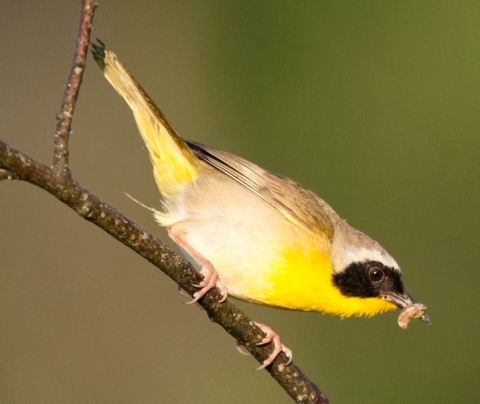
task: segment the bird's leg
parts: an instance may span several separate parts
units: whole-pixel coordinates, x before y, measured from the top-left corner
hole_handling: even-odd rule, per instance
[[[263,362],[261,366],[255,370],[260,370],[265,368],[271,364],[279,354],[283,351],[288,359],[286,365],[290,364],[292,360],[293,355],[292,351],[281,343],[279,335],[269,327],[263,324],[255,322],[255,323],[266,335],[264,339],[256,345],[263,345],[273,341],[274,346],[274,350],[270,356],[265,360]]]
[[[220,289],[222,296],[221,302],[227,298],[228,293],[228,289],[221,281],[217,272],[211,263],[184,240],[182,236],[176,234],[170,229],[168,229],[168,236],[187,253],[197,263],[200,268],[199,272],[204,276],[204,280],[194,286],[201,289],[193,295],[194,299],[190,303],[196,302],[212,289],[216,286]],[[291,363],[293,354],[292,351],[281,343],[279,335],[269,327],[263,324],[254,322],[266,335],[257,345],[264,345],[273,342],[274,346],[274,352],[255,370],[261,370],[272,364],[276,357],[283,351],[288,358],[287,365]],[[237,347],[238,350],[238,342]]]
[[[221,281],[217,272],[211,263],[185,241],[182,236],[176,234],[170,229],[168,229],[168,234],[170,238],[186,252],[191,256],[194,261],[198,264],[200,272],[204,278],[199,284],[193,285],[201,289],[193,295],[194,299],[190,303],[196,302],[212,289],[216,286],[220,289],[222,296],[221,303],[227,298],[228,293],[228,289]]]

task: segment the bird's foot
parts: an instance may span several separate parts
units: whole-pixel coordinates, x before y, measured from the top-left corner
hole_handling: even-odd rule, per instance
[[[261,366],[256,369],[257,370],[263,369],[272,364],[276,357],[282,352],[284,352],[288,359],[286,365],[290,364],[293,358],[293,354],[291,350],[281,343],[279,335],[269,327],[263,324],[255,322],[255,323],[266,335],[263,340],[256,344],[259,346],[267,344],[273,342],[274,346],[274,350],[268,358],[264,360]]]
[[[228,290],[226,286],[221,281],[217,272],[211,263],[207,260],[203,258],[201,262],[198,262],[201,268],[199,272],[203,275],[204,279],[200,283],[192,285],[201,289],[193,294],[194,299],[191,301],[187,304],[195,303],[213,288],[218,287],[220,290],[222,297],[219,302],[225,301],[228,295]]]
[[[225,301],[228,295],[228,289],[219,278],[219,276],[213,265],[204,257],[186,242],[183,237],[177,234],[170,228],[168,232],[169,237],[187,253],[198,265],[200,269],[199,271],[204,278],[200,283],[192,285],[201,289],[193,294],[194,299],[186,304],[191,304],[196,302],[208,293],[212,288],[219,287],[222,297],[220,301],[221,302]]]

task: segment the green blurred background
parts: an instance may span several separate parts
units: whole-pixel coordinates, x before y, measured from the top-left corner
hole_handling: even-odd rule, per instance
[[[93,32],[120,56],[183,136],[238,154],[264,167],[295,179],[318,193],[352,224],[382,243],[403,267],[407,289],[416,299],[428,305],[433,324],[429,327],[414,321],[406,332],[395,325],[399,311],[370,319],[341,319],[309,313],[289,312],[239,303],[250,316],[273,327],[294,352],[294,360],[334,403],[469,403],[478,401],[480,361],[479,325],[480,155],[480,1],[208,1],[186,0],[122,2],[103,0],[97,12]],[[41,190],[23,182],[1,182],[0,193],[0,403],[287,403],[291,401],[266,372],[254,372],[255,360],[236,354],[233,339],[177,294],[175,285],[161,272]],[[72,56],[78,16],[78,1],[2,1],[0,7],[0,139],[41,161],[50,163],[55,121]],[[149,160],[128,108],[104,80],[98,67],[89,59],[71,137],[71,166],[76,180],[158,236],[166,237],[147,211],[126,197],[125,191],[149,206],[158,206],[159,197],[152,178]]]

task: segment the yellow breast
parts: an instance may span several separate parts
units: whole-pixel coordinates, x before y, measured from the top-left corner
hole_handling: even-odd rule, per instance
[[[290,247],[284,250],[283,254],[274,261],[269,271],[265,273],[264,285],[269,285],[267,290],[258,291],[262,296],[261,301],[256,300],[257,303],[297,310],[322,312],[321,313],[338,315],[342,317],[357,316],[370,316],[390,310],[395,309],[395,305],[379,298],[367,298],[347,297],[341,294],[339,290],[332,284],[332,268],[328,252],[322,252],[311,238],[312,245],[298,245],[294,248]],[[246,293],[253,296],[257,295],[256,287],[263,288],[259,284]]]

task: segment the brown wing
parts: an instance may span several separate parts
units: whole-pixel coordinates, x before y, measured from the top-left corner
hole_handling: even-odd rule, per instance
[[[246,160],[226,152],[215,149],[199,143],[186,141],[190,148],[199,158],[230,177],[256,194],[282,213],[289,221],[306,230],[322,236],[326,235],[331,240],[333,236],[333,221],[338,217],[331,207],[315,194],[289,178],[270,172]]]

